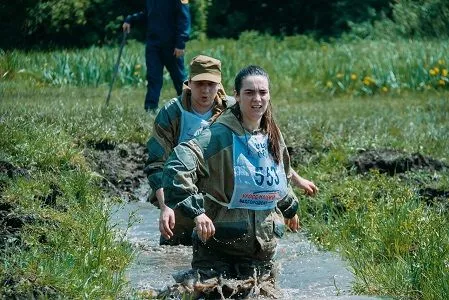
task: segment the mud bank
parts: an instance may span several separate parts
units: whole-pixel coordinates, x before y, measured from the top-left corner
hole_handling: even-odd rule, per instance
[[[146,176],[144,172],[145,164],[148,158],[147,150],[145,145],[136,143],[120,144],[115,144],[107,142],[89,142],[84,152],[85,156],[97,172],[103,177],[102,186],[111,194],[130,201],[137,201],[145,197],[148,193]],[[360,149],[356,155],[348,157],[346,166],[349,173],[364,174],[373,169],[392,176],[416,172],[421,170],[430,171],[448,171],[449,167],[446,163],[420,153],[409,153],[393,149]],[[426,202],[440,201],[448,198],[449,190],[437,189],[422,182],[417,182],[418,186],[417,192]],[[313,149],[294,147],[288,147],[292,158],[292,162],[300,162],[314,158]],[[405,180],[417,180],[407,178],[411,176],[402,175]]]

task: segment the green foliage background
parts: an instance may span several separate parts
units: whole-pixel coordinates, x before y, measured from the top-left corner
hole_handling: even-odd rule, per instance
[[[192,39],[205,38],[236,38],[244,31],[252,30],[277,36],[287,36],[299,34],[308,34],[320,39],[344,36],[348,37],[372,37],[385,39],[410,38],[430,38],[447,37],[449,33],[449,2],[445,0],[407,0],[403,1],[383,0],[355,1],[356,0],[285,1],[265,0],[232,1],[228,0],[191,0],[192,30]],[[0,49],[40,47],[76,47],[116,43],[120,36],[120,27],[125,16],[143,9],[144,1],[134,0],[43,0],[39,1],[20,0],[0,3]],[[131,38],[144,40],[144,26],[139,26],[134,29]]]

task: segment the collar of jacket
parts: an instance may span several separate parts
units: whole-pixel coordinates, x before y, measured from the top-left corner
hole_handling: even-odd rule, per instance
[[[246,133],[242,125],[233,111],[232,107],[231,109],[228,109],[224,112],[217,118],[216,123],[220,123],[224,125],[230,129],[236,134],[240,136],[242,136]]]

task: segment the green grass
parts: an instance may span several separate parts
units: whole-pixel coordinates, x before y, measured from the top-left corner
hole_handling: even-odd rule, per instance
[[[390,296],[409,299],[444,299],[449,291],[448,263],[449,259],[447,199],[433,206],[426,205],[416,191],[425,186],[449,191],[449,176],[447,170],[440,172],[426,170],[393,177],[375,172],[364,175],[357,175],[347,169],[348,159],[356,154],[359,149],[395,149],[413,153],[417,152],[447,162],[449,126],[445,120],[449,117],[448,93],[409,93],[402,96],[380,96],[346,99],[316,100],[295,105],[285,103],[278,107],[278,115],[288,144],[311,150],[303,160],[304,164],[296,167],[301,175],[313,180],[320,188],[320,194],[314,199],[303,198],[299,214],[312,239],[324,248],[337,249],[349,262],[356,276],[355,291],[359,293]],[[341,213],[342,205],[347,209]]]
[[[13,106],[9,107],[2,101],[0,129],[1,148],[0,159],[26,171],[26,176],[17,175],[2,179],[1,203],[13,205],[9,216],[14,216],[23,221],[19,237],[8,241],[2,240],[2,266],[0,270],[1,286],[0,293],[3,297],[36,298],[40,297],[93,298],[115,298],[121,294],[125,285],[124,270],[133,257],[132,248],[125,242],[116,237],[109,222],[110,209],[114,199],[107,200],[99,189],[100,177],[93,173],[82,154],[82,145],[78,144],[76,134],[68,128],[63,126],[68,120],[64,118],[66,106],[62,105],[58,107],[53,103],[47,103],[46,110],[39,101],[54,97],[50,95],[34,97],[34,108],[20,105],[20,97],[13,97]],[[49,200],[49,195],[56,191],[55,196]],[[64,97],[57,101],[68,99]]]
[[[354,291],[363,294],[383,295],[406,299],[443,299],[449,292],[448,276],[449,246],[447,200],[428,206],[418,195],[417,190],[423,186],[449,191],[449,173],[427,170],[393,176],[373,172],[362,175],[348,169],[348,160],[362,149],[394,149],[412,153],[418,152],[448,164],[449,134],[449,92],[446,85],[439,85],[448,56],[447,45],[442,42],[365,42],[349,44],[322,44],[303,37],[293,37],[280,42],[273,38],[246,33],[239,41],[219,40],[202,43],[194,41],[189,44],[187,60],[204,48],[203,52],[222,59],[226,89],[230,93],[234,74],[247,63],[261,64],[269,71],[271,79],[271,94],[276,116],[288,145],[305,151],[293,156],[297,172],[316,183],[321,190],[315,198],[301,197],[299,213],[304,228],[312,240],[323,248],[338,250],[348,261],[356,277]],[[116,237],[107,221],[111,203],[98,188],[99,179],[82,155],[87,143],[100,141],[145,143],[151,133],[151,118],[143,112],[144,83],[128,78],[138,64],[143,65],[143,47],[132,43],[123,55],[129,65],[114,89],[109,107],[104,106],[108,88],[107,69],[112,68],[117,49],[90,49],[77,52],[33,53],[8,52],[0,58],[0,160],[28,170],[30,177],[0,178],[2,188],[1,201],[14,204],[16,214],[33,219],[22,228],[20,241],[10,241],[2,252],[2,266],[0,270],[0,292],[6,296],[16,292],[25,297],[33,293],[51,298],[56,296],[70,298],[115,298],[131,292],[123,274],[132,257],[132,252],[128,245]],[[102,80],[79,81],[80,75],[60,73],[63,55],[72,70],[87,73],[87,66],[98,64]],[[55,204],[44,204],[43,200],[56,186],[60,193]],[[162,99],[169,99],[176,93],[166,77]],[[56,72],[55,78],[68,78],[54,82],[42,75],[45,68]],[[438,65],[440,77],[428,73]],[[375,78],[375,83],[363,82],[364,76]],[[351,74],[357,74],[357,80],[351,80]]]
[[[223,73],[225,89],[232,91],[234,75],[246,64],[259,64],[267,69],[275,85],[271,92],[286,94],[287,99],[294,99],[301,95],[306,97],[318,94],[340,94],[363,95],[399,93],[405,90],[419,91],[433,89],[449,89],[449,46],[444,40],[424,41],[399,41],[395,43],[384,41],[366,41],[350,43],[331,43],[317,42],[305,36],[288,37],[280,39],[251,32],[243,32],[238,40],[221,39],[212,41],[191,41],[187,47],[186,64],[196,55],[203,53],[223,60]],[[0,80],[13,78],[31,80],[36,87],[51,85],[97,86],[107,84],[111,81],[113,68],[118,54],[118,48],[101,48],[93,47],[85,50],[55,51],[50,54],[39,52],[24,53],[20,51],[0,52]],[[120,71],[116,82],[117,86],[129,85],[134,86],[145,86],[145,76],[144,45],[131,41],[124,49],[120,65]],[[168,73],[164,75],[164,84],[171,85]]]

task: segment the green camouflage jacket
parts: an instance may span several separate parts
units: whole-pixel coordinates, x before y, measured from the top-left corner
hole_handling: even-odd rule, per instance
[[[226,110],[208,129],[203,130],[201,134],[188,142],[184,142],[176,147],[166,162],[163,177],[163,185],[166,202],[170,207],[178,209],[186,216],[192,219],[205,212],[213,222],[216,229],[215,235],[205,244],[228,254],[258,259],[268,259],[273,255],[276,244],[276,237],[282,237],[284,230],[284,218],[292,218],[296,213],[298,206],[298,201],[289,184],[289,191],[286,197],[277,203],[277,208],[270,210],[257,211],[245,209],[229,209],[218,202],[229,203],[233,193],[234,184],[232,134],[243,135],[244,130],[231,108]],[[282,160],[289,183],[291,175],[290,170],[290,160],[286,146],[282,138],[281,143]]]
[[[183,87],[183,91],[181,96],[172,99],[161,108],[154,122],[152,135],[147,143],[148,154],[148,158],[145,170],[152,192],[149,198],[150,202],[158,206],[155,195],[155,191],[163,186],[161,184],[163,167],[166,160],[173,149],[178,143],[178,139],[180,134],[181,118],[181,110],[176,102],[181,102],[183,108],[191,113],[191,93],[186,81]],[[235,103],[235,99],[226,95],[224,89],[220,86],[213,108],[213,113],[212,120],[227,107],[231,106]]]

